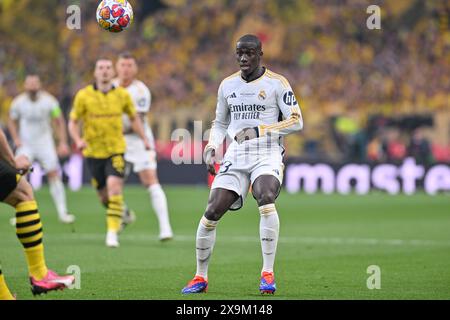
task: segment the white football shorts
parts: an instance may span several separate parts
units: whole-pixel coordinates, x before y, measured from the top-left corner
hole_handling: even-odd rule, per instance
[[[138,173],[144,170],[156,170],[157,168],[156,152],[153,150],[146,150],[143,141],[139,138],[135,136],[127,135],[125,137],[127,146],[125,156],[125,160],[133,165],[133,172]],[[154,144],[151,140],[151,142],[154,147]]]
[[[16,152],[16,156],[23,155],[27,156],[31,163],[37,161],[46,173],[56,170],[59,170],[60,167],[58,158],[54,144],[53,139],[52,141],[48,141],[48,143],[36,145],[24,145],[19,148]]]
[[[213,182],[211,189],[221,188],[233,191],[239,195],[239,199],[230,207],[230,210],[239,210],[242,206],[251,186],[257,178],[263,175],[272,175],[278,179],[281,185],[283,181],[283,172],[284,168],[283,159],[284,148],[278,145],[268,148],[255,148],[250,141],[245,141],[240,145],[235,142],[231,144],[225,154],[218,173]]]

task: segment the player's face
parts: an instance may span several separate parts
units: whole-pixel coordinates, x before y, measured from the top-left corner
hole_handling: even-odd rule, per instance
[[[252,73],[260,64],[261,52],[257,46],[257,44],[252,42],[238,42],[236,49],[236,55],[237,61],[243,74],[247,75]]]
[[[34,95],[35,94],[41,89],[41,85],[40,80],[38,76],[27,76],[25,80],[25,85],[24,83],[25,90],[29,93]]]
[[[98,60],[96,64],[95,73],[94,71],[94,76],[96,80],[102,83],[107,83],[111,81],[113,79],[114,75],[114,70],[112,61],[108,60]]]
[[[135,60],[131,58],[130,59],[126,59],[120,58],[122,59],[119,59],[116,65],[116,68],[118,76],[120,80],[130,80],[134,79],[137,73],[137,65]]]

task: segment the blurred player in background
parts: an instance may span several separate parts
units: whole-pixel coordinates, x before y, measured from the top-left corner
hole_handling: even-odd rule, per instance
[[[31,166],[30,162],[26,157],[22,155],[15,158],[11,149],[10,149],[5,136],[2,130],[0,130],[0,201],[12,206],[16,211],[16,232],[19,240],[23,246],[29,273],[31,288],[33,294],[39,294],[54,290],[62,289],[72,284],[75,280],[73,276],[60,276],[48,269],[44,257],[43,232],[37,205],[33,193],[31,185],[21,176],[28,172]],[[7,287],[5,280],[0,267],[0,300],[11,300],[15,299]]]
[[[141,121],[136,115],[136,109],[128,92],[124,89],[113,85],[112,80],[114,76],[114,68],[111,60],[102,58],[97,61],[94,74],[95,83],[80,90],[75,96],[73,108],[70,114],[69,129],[70,134],[78,149],[83,151],[89,169],[93,177],[92,182],[97,191],[102,203],[107,209],[107,227],[106,246],[111,247],[119,247],[118,234],[121,227],[124,208],[123,195],[123,183],[125,171],[125,165],[124,154],[126,150],[126,145],[123,133],[123,126],[122,117],[124,113],[130,117],[132,130],[137,133],[147,151],[151,149],[150,143],[144,132]],[[80,136],[81,124],[83,128],[83,137]]]
[[[151,144],[151,150],[146,150],[144,144],[137,134],[132,131],[129,118],[125,115],[123,116],[125,137],[127,145],[125,156],[126,163],[131,165],[134,172],[138,174],[142,184],[149,192],[151,201],[159,223],[159,239],[163,241],[171,239],[173,234],[169,219],[169,214],[166,196],[158,180],[157,173],[157,166],[155,144],[152,132],[147,120],[147,116],[151,106],[151,94],[149,88],[142,82],[136,79],[138,68],[136,60],[130,53],[124,53],[119,56],[116,67],[118,78],[113,82],[117,86],[125,87],[130,94],[137,110],[138,114],[138,118],[142,123],[145,133]],[[134,213],[126,207],[123,219],[124,224],[133,222],[135,218]]]
[[[66,157],[70,154],[70,150],[68,146],[65,121],[57,100],[47,92],[41,89],[41,84],[39,76],[35,74],[30,74],[26,77],[25,84],[25,88],[26,92],[19,95],[13,100],[10,111],[9,130],[17,149],[15,155],[24,155],[28,157],[31,162],[38,161],[45,171],[47,176],[51,195],[58,213],[59,220],[64,223],[74,223],[75,217],[68,213],[65,190],[59,171],[60,170],[58,157]],[[55,150],[52,128],[52,124],[55,126],[58,145]]]
[[[181,292],[186,294],[205,292],[208,286],[207,274],[209,261],[214,247],[218,222],[227,211],[240,209],[251,185],[253,195],[259,207],[260,217],[260,237],[263,259],[259,291],[263,293],[275,293],[276,287],[273,269],[279,232],[279,219],[275,205],[275,201],[279,194],[283,175],[283,159],[284,149],[282,143],[282,137],[288,134],[302,129],[303,123],[300,109],[290,85],[286,79],[262,66],[261,59],[263,55],[261,42],[256,36],[246,35],[239,39],[236,46],[236,57],[240,67],[240,71],[223,80],[219,88],[215,120],[212,127],[209,142],[205,148],[204,158],[210,173],[216,176],[215,163],[216,151],[227,134],[235,139],[228,148],[219,171],[213,183],[206,211],[198,226],[196,242],[197,270],[194,278]]]

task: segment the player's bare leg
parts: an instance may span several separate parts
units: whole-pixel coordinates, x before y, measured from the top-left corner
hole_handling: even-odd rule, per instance
[[[44,247],[42,241],[43,236],[42,225],[37,205],[35,201],[31,185],[24,179],[20,179],[16,189],[3,201],[16,209],[16,232],[18,238],[23,245],[29,272],[30,280],[33,294],[37,294],[44,293],[48,291],[62,289],[68,286],[74,282],[74,276],[60,276],[47,268],[44,256]]]
[[[107,217],[107,229],[106,246],[114,248],[119,246],[118,235],[121,227],[124,203],[123,200],[123,178],[114,176],[108,176],[106,184],[107,184],[106,188],[108,200]]]
[[[261,274],[260,293],[274,293],[276,289],[273,270],[279,234],[279,220],[275,205],[275,201],[280,191],[280,182],[276,177],[269,175],[262,175],[255,180],[252,187],[252,192],[258,204],[260,214],[261,218],[260,223],[260,236],[263,259],[263,265]]]
[[[47,173],[47,176],[49,184],[50,192],[52,196],[58,214],[59,220],[63,223],[67,223],[69,224],[75,222],[75,217],[68,213],[66,197],[64,185],[59,174],[57,170],[52,170]]]
[[[196,245],[197,269],[194,279],[181,291],[185,294],[205,292],[207,290],[208,282],[208,276],[207,276],[209,261],[211,257],[215,242],[216,236],[216,228],[219,221],[228,210],[230,207],[239,197],[235,192],[220,188],[218,188],[211,191],[206,210],[204,216],[202,217],[197,230]]]
[[[139,172],[139,177],[143,186],[148,190],[151,199],[152,205],[158,220],[160,233],[159,234],[159,239],[163,241],[171,239],[173,235],[172,229],[170,224],[167,200],[166,196],[159,182],[157,175],[157,171],[152,169],[147,169]]]

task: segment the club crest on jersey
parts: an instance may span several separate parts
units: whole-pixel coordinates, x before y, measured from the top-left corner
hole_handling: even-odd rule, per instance
[[[284,94],[283,99],[284,103],[289,106],[294,106],[298,104],[294,94],[292,91],[289,91]]]
[[[265,100],[267,96],[264,90],[261,90],[258,96],[259,99],[261,100]]]
[[[140,98],[142,99],[139,99],[137,103],[139,107],[145,107],[146,103],[146,99],[144,98]]]

